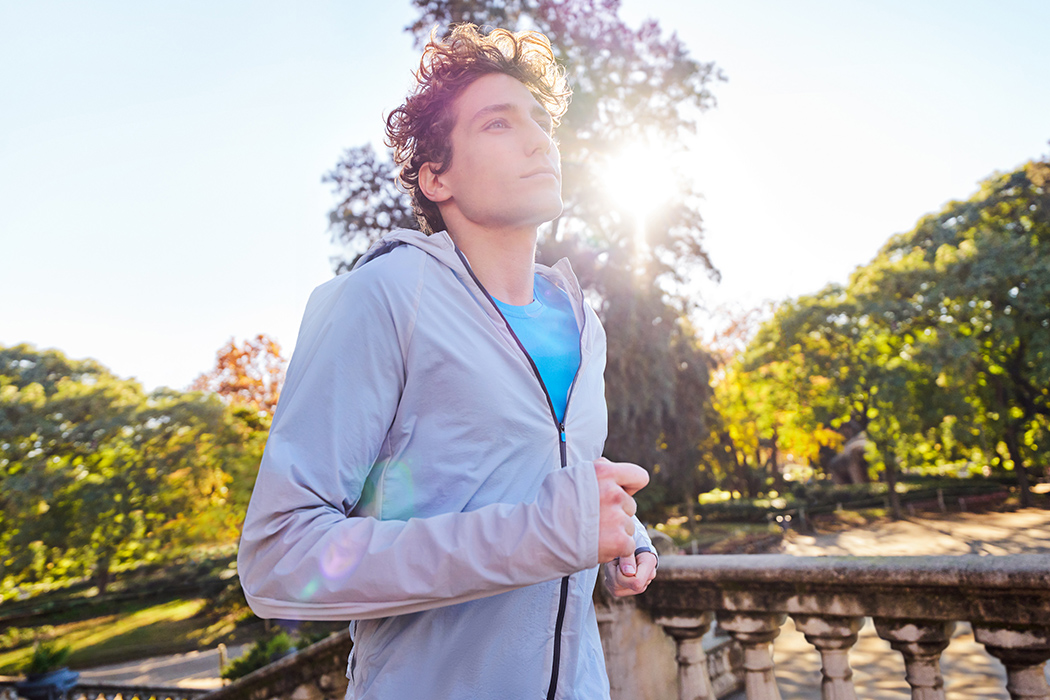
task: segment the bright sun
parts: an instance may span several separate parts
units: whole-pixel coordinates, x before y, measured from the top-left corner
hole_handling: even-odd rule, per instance
[[[611,159],[603,175],[603,181],[613,207],[621,210],[636,219],[639,226],[644,226],[645,220],[669,202],[675,193],[674,174],[678,158],[668,148],[657,145],[635,143],[626,147]]]

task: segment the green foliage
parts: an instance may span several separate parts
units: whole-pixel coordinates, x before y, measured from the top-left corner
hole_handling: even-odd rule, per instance
[[[950,436],[958,451],[981,455],[989,463],[1017,470],[1024,503],[1028,505],[1027,468],[1043,462],[1046,447],[1039,444],[1050,418],[1050,170],[1050,161],[1033,161],[1012,172],[990,177],[969,201],[949,203],[941,213],[924,218],[912,232],[892,238],[872,264],[857,273],[852,283],[861,299],[879,311],[879,323],[904,341],[903,351],[921,356],[931,369],[930,381],[965,402]]]
[[[9,627],[0,633],[0,651],[6,651],[24,646],[36,640],[44,638],[50,638],[54,633],[54,627],[50,625],[45,625],[40,627],[30,628]]]
[[[869,509],[881,506],[887,501],[891,492],[887,483],[874,483],[839,485],[826,481],[815,481],[805,484],[794,484],[784,493],[774,491],[754,497],[731,497],[728,492],[718,490],[701,495],[699,504],[695,509],[702,522],[738,522],[763,523],[772,522],[778,514],[797,514],[801,508],[809,515],[832,512],[841,508],[853,510]],[[995,479],[959,479],[955,478],[917,479],[911,477],[906,481],[898,482],[894,489],[903,503],[924,503],[928,507],[938,507],[938,491],[946,506],[957,504],[958,499],[978,495],[1004,492],[1002,483]]]
[[[505,2],[446,0],[413,0],[420,16],[408,29],[421,47],[434,27],[467,21],[483,26],[539,30],[548,36],[575,92],[558,134],[563,166],[563,215],[540,232],[538,258],[547,265],[567,256],[609,332],[607,394],[610,413],[607,452],[610,458],[637,462],[650,468],[654,479],[638,500],[644,515],[653,517],[662,502],[688,501],[711,483],[696,469],[711,418],[708,357],[686,319],[695,301],[683,294],[681,285],[697,272],[715,275],[703,245],[698,193],[690,182],[665,169],[645,175],[668,183],[667,205],[641,221],[626,202],[613,200],[603,176],[624,146],[663,144],[672,152],[686,151],[685,136],[695,130],[700,115],[715,104],[709,85],[723,77],[716,65],[695,60],[675,34],[665,35],[654,20],[632,29],[619,16],[619,3],[588,0],[513,0]],[[394,227],[416,228],[408,198],[394,187],[394,164],[365,147],[348,150],[326,180],[334,185],[339,202],[330,214],[332,238],[345,246],[346,258],[333,260],[337,273],[348,269],[369,243]]]
[[[252,644],[246,653],[230,662],[221,672],[222,678],[232,680],[240,678],[277,660],[295,649],[292,639],[286,632],[280,632],[270,637],[259,640]]]
[[[893,483],[898,462],[909,472],[964,473],[987,468],[1016,470],[1024,504],[1028,504],[1027,466],[1044,465],[1050,401],[1050,163],[1032,161],[1014,172],[993,176],[967,201],[949,203],[941,213],[923,218],[913,231],[893,237],[870,264],[857,269],[846,287],[831,286],[814,295],[785,302],[759,331],[737,365],[731,366],[717,392],[721,416],[752,425],[755,436],[733,437],[749,447],[764,438],[814,464],[814,447],[828,443],[829,431],[853,420],[870,438],[869,462]]]
[[[259,452],[266,419],[246,416],[209,395],[161,389],[147,396],[136,381],[119,379],[93,360],[70,360],[56,350],[37,351],[27,344],[0,349],[0,599],[13,594],[17,586],[58,581],[91,573],[102,590],[108,585],[111,571],[133,564],[170,556],[195,543],[229,541],[234,537],[240,514],[229,505],[231,470],[237,477],[236,509],[246,504],[251,459]]]
[[[32,656],[24,671],[27,675],[42,674],[55,670],[63,666],[71,653],[71,647],[67,645],[60,645],[57,641],[49,640],[38,642],[35,646]]]

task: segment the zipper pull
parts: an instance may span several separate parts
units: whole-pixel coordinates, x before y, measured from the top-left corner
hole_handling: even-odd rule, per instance
[[[559,443],[559,447],[561,466],[564,469],[567,465],[567,445],[564,421],[558,424],[560,441]]]

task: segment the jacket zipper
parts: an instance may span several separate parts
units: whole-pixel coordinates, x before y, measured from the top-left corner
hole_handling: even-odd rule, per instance
[[[456,246],[456,251],[471,277],[499,315],[514,340],[528,361],[540,385],[548,404],[552,419],[558,432],[561,469],[567,467],[567,445],[565,427],[569,403],[580,369],[578,366],[566,398],[566,404],[561,422],[559,421],[549,392],[535,363],[492,297],[476,276],[463,253]],[[557,689],[560,661],[562,633],[567,604],[568,591],[570,576],[564,576],[561,581],[559,604],[554,635],[553,659],[551,679],[546,699],[554,700]],[[580,327],[580,349],[582,366],[582,350],[583,328]]]

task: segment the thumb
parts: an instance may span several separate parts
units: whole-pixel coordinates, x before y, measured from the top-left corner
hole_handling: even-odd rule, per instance
[[[616,469],[614,478],[617,484],[622,487],[627,494],[632,496],[647,485],[650,478],[648,472],[643,468],[637,465],[630,463],[620,463],[615,465]]]
[[[634,554],[619,557],[619,566],[620,570],[623,575],[632,577],[636,574],[637,570],[636,562]]]

